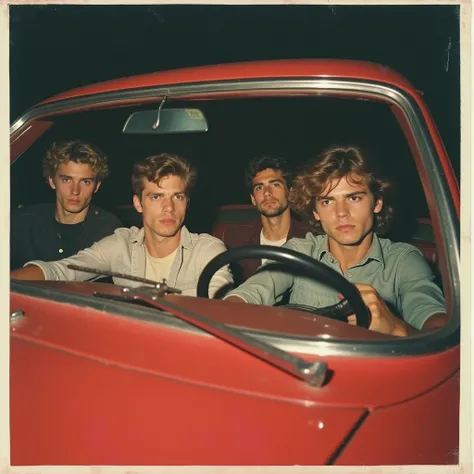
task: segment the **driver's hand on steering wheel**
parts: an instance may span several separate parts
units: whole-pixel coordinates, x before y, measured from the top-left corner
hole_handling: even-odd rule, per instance
[[[364,302],[368,308],[371,314],[371,323],[368,329],[388,335],[401,336],[407,336],[409,332],[409,325],[392,313],[378,293],[372,286],[365,284],[355,284],[359,291]],[[356,316],[353,314],[347,317],[348,324],[357,325]]]

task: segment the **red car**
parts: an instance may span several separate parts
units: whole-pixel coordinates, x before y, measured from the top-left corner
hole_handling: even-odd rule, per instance
[[[26,111],[11,127],[11,202],[14,207],[52,198],[41,177],[40,160],[50,143],[72,136],[97,143],[109,158],[113,172],[97,195],[98,202],[116,212],[126,226],[140,221],[131,204],[131,162],[153,152],[176,151],[196,163],[200,174],[197,196],[192,199],[187,224],[193,231],[212,233],[225,241],[227,232],[238,232],[240,223],[254,216],[241,173],[249,157],[265,149],[292,156],[296,166],[330,144],[345,141],[371,146],[392,174],[399,190],[398,211],[392,237],[418,246],[437,273],[447,302],[450,323],[435,332],[402,338],[387,336],[324,316],[278,307],[246,305],[206,298],[209,279],[220,265],[256,254],[245,247],[229,250],[203,272],[196,297],[169,294],[166,286],[129,288],[98,282],[11,282],[10,424],[12,465],[341,465],[458,464],[459,439],[460,345],[460,196],[458,182],[438,132],[421,94],[403,77],[384,66],[347,60],[292,60],[198,67],[118,79],[75,89],[53,97]],[[161,134],[143,126],[161,113]],[[277,248],[271,258],[289,261],[285,251]],[[355,300],[351,283],[341,290]]]

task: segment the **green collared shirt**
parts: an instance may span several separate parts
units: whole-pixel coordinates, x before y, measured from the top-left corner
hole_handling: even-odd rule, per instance
[[[437,312],[446,313],[445,302],[441,289],[434,283],[434,275],[422,254],[416,247],[405,243],[397,243],[381,238],[374,234],[372,244],[365,258],[342,273],[339,262],[329,253],[327,236],[308,233],[304,239],[293,237],[282,246],[309,256],[329,266],[353,283],[372,285],[392,311],[413,327],[420,330],[428,318]],[[291,290],[290,303],[310,305],[317,308],[331,305],[339,302],[337,290],[315,280],[285,272],[276,270],[260,271],[226,296],[239,296],[249,303],[254,304],[273,305],[281,299],[287,290]]]

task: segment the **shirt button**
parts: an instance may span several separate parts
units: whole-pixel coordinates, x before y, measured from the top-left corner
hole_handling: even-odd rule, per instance
[[[348,278],[352,278],[352,273],[348,273]]]
[[[59,253],[63,253],[63,249],[61,247],[58,251]]]

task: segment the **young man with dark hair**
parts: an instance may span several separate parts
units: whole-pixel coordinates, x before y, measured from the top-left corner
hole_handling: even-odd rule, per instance
[[[311,229],[304,223],[299,221],[290,212],[288,200],[289,187],[292,179],[291,173],[287,163],[283,158],[265,155],[254,157],[250,162],[246,171],[246,182],[252,203],[260,213],[260,219],[240,224],[238,235],[229,235],[227,244],[230,248],[245,245],[266,245],[281,246],[289,239],[295,237],[302,237]],[[241,269],[241,279],[245,280],[254,274],[265,260],[247,259],[238,263]]]
[[[355,284],[371,314],[371,330],[397,336],[404,336],[442,326],[447,320],[444,297],[440,289],[434,282],[434,276],[422,253],[414,246],[404,243],[396,243],[376,235],[388,230],[394,209],[389,205],[391,183],[375,175],[369,168],[368,160],[360,148],[352,147],[331,147],[323,152],[317,162],[310,163],[294,180],[289,198],[293,209],[308,219],[319,236],[309,232],[304,239],[291,239],[283,246],[310,256],[334,269]],[[259,273],[228,294],[226,299],[257,304],[273,305],[290,289],[290,303],[303,304],[317,308],[336,304],[341,297],[336,290],[322,283],[281,271],[268,270]],[[349,324],[356,324],[356,317],[352,314],[348,319]]]
[[[119,228],[111,235],[69,258],[54,262],[31,261],[23,268],[12,272],[11,277],[19,279],[75,280],[82,281],[92,279],[95,275],[66,268],[69,264],[128,274],[156,281],[166,279],[169,286],[179,288],[184,295],[196,296],[197,283],[203,269],[212,258],[226,250],[225,246],[219,239],[207,234],[193,234],[183,225],[192,189],[196,180],[196,170],[185,160],[178,156],[164,153],[148,157],[135,165],[132,176],[133,202],[135,209],[142,214],[143,227]],[[234,282],[228,267],[223,267],[215,274],[210,283],[209,294],[212,298],[219,290]],[[114,277],[114,283],[130,286],[138,286],[142,283]]]
[[[45,203],[19,208],[11,214],[11,252],[10,265],[11,269],[19,268],[28,260],[54,260],[72,255],[108,235],[112,234],[121,224],[118,218],[112,214],[91,204],[92,197],[98,190],[102,182],[109,174],[107,158],[89,144],[76,140],[53,145],[47,152],[43,160],[43,176],[56,195],[55,203]]]

